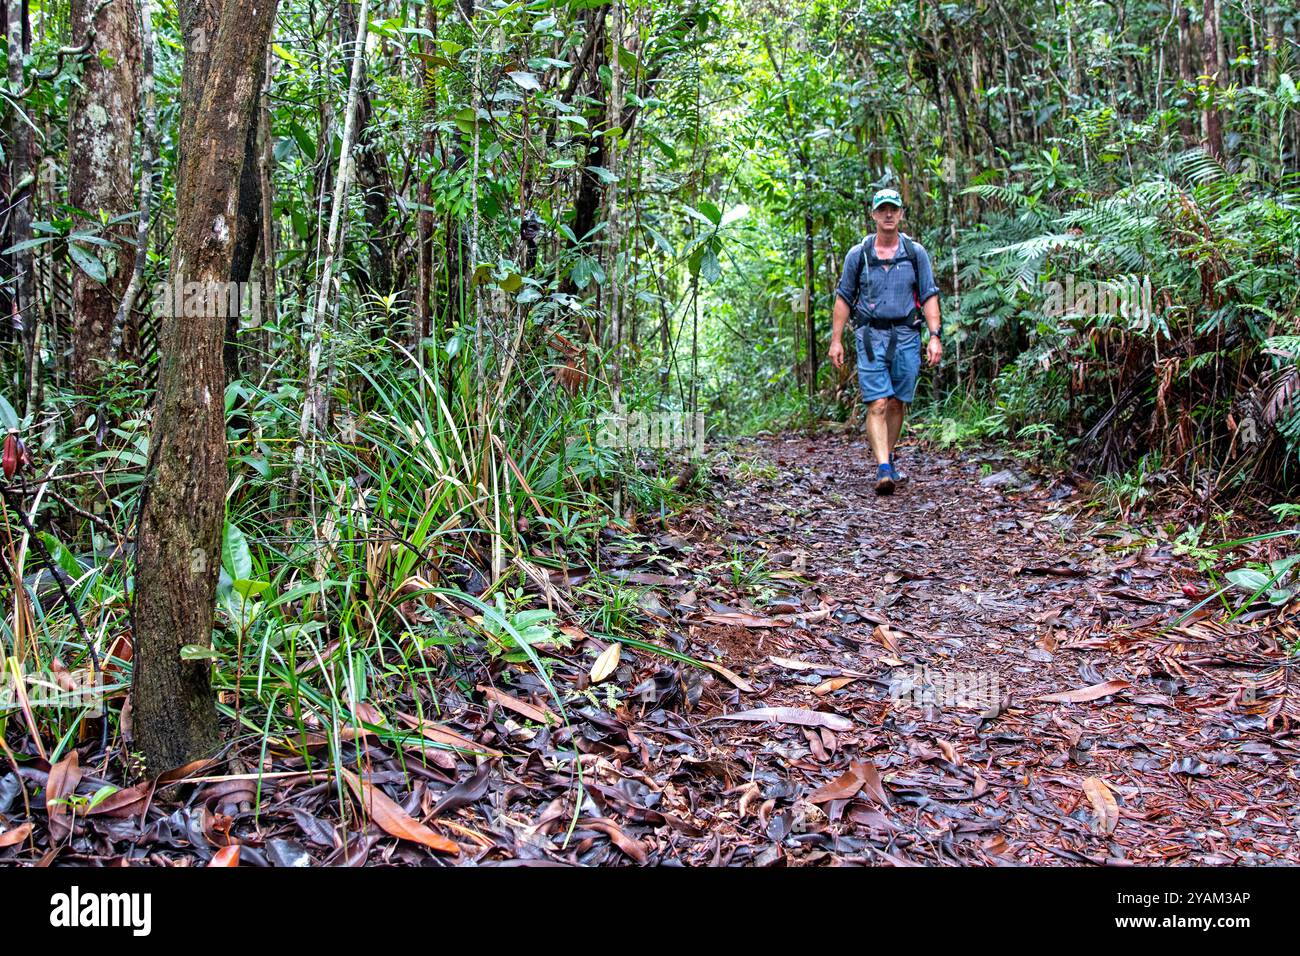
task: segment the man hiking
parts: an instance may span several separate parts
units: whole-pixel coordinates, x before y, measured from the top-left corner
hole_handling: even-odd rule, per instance
[[[868,406],[867,437],[878,465],[875,493],[890,495],[903,479],[894,467],[893,452],[907,407],[913,398],[920,365],[920,331],[922,315],[930,333],[927,348],[928,364],[937,365],[942,356],[939,296],[927,250],[899,231],[902,215],[902,198],[895,189],[877,190],[872,201],[872,216],[877,231],[849,250],[836,294],[829,356],[836,369],[844,365],[843,328],[852,314],[857,345],[857,372],[863,400]]]

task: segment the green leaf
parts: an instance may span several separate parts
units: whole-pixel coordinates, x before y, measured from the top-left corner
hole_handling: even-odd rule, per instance
[[[105,266],[94,253],[84,249],[75,243],[69,242],[68,249],[70,256],[76,265],[89,277],[102,284],[106,282],[107,276]]]
[[[1251,569],[1238,569],[1233,571],[1229,571],[1225,576],[1231,583],[1243,590],[1253,594],[1268,586],[1271,582],[1272,577],[1260,571]]]
[[[576,287],[581,290],[586,288],[594,279],[598,285],[605,281],[605,275],[597,260],[588,256],[579,256],[571,271],[571,277]]]
[[[3,250],[0,255],[8,255],[17,252],[36,247],[53,240],[54,236],[47,236],[28,239],[12,245]]]
[[[109,796],[117,792],[119,788],[111,784],[105,784],[98,789],[90,798],[87,809],[93,809]]]
[[[251,554],[245,535],[233,522],[227,521],[223,534],[222,566],[234,581],[249,580],[252,576],[253,568]]]
[[[699,271],[700,276],[710,283],[716,282],[721,276],[721,264],[713,247],[710,245],[705,247],[701,259]]]
[[[59,541],[53,536],[45,532],[40,532],[39,536],[59,566],[74,581],[85,573],[87,569],[81,565],[75,556]]]
[[[289,125],[290,132],[304,156],[310,162],[315,162],[317,149],[315,142],[305,129],[299,123],[291,121]]]
[[[83,232],[72,232],[69,237],[78,241],[110,248],[118,248],[118,243],[111,241],[100,236]]]
[[[263,478],[269,477],[270,471],[269,461],[263,456],[250,455],[240,456],[238,460],[247,465],[255,471]]]
[[[454,115],[453,119],[460,131],[468,135],[472,134],[474,130],[476,114],[473,109],[468,107],[460,110]]]
[[[246,599],[250,599],[261,594],[271,587],[270,582],[262,581],[255,581],[243,579],[233,581],[232,586],[234,590]]]
[[[192,644],[181,646],[180,653],[181,660],[199,660],[204,659],[215,660],[219,658],[218,654],[213,648]]]
[[[644,227],[652,238],[656,246],[667,255],[671,256],[675,256],[675,251],[671,243],[663,234],[653,227],[647,225]]]
[[[512,71],[507,74],[513,82],[522,88],[528,90],[541,90],[541,84],[536,74],[526,71]]]
[[[747,216],[750,211],[750,207],[745,204],[739,204],[726,212],[722,217],[719,225],[726,226]]]
[[[298,58],[292,51],[278,43],[272,43],[271,48],[278,57],[296,68],[300,65]]]
[[[683,206],[684,211],[691,217],[707,225],[713,226],[717,226],[721,219],[721,213],[711,204],[705,203],[702,210],[697,210],[689,206]]]
[[[15,409],[3,395],[0,395],[0,423],[6,430],[11,429],[18,429],[20,426],[20,421]]]

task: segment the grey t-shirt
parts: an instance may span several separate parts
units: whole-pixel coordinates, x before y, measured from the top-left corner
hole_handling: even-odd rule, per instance
[[[905,257],[900,233],[899,247],[893,259],[881,260],[879,265],[868,269],[865,245],[874,237],[870,236],[851,248],[845,259],[842,277],[836,289],[837,294],[852,308],[857,297],[854,325],[862,325],[872,319],[905,319],[914,307],[939,293],[928,254],[922,246],[909,238],[915,253],[915,271]],[[863,288],[858,296],[860,282]]]

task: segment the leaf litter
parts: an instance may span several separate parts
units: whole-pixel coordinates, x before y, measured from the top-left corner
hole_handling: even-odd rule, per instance
[[[978,463],[906,447],[911,484],[889,499],[870,495],[869,451],[857,436],[766,438],[732,454],[772,464],[776,477],[744,479],[714,461],[716,500],[654,525],[603,536],[603,565],[646,591],[637,640],[665,651],[591,637],[572,620],[563,625],[573,645],[546,658],[565,713],[536,674],[501,661],[449,656],[441,662],[434,701],[411,687],[389,688],[396,727],[367,703],[356,706],[356,725],[317,726],[267,747],[240,737],[222,758],[139,782],[115,779],[105,763],[70,749],[54,764],[34,749],[0,773],[0,862],[46,865],[757,865],[1259,864],[1300,861],[1296,673],[1297,607],[1225,620],[1201,613],[1171,628],[1172,612],[1187,609],[1182,565],[1167,547],[1117,555],[1112,540],[1057,519],[1070,502],[1047,482],[982,483]],[[546,586],[568,588],[587,573],[550,573]],[[329,740],[339,740],[339,777],[330,770]],[[735,565],[738,548],[754,573]]]

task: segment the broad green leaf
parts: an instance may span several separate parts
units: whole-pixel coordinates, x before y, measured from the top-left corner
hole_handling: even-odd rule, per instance
[[[750,207],[745,204],[739,204],[726,212],[721,219],[719,225],[725,226],[744,218],[750,213]]]
[[[721,264],[714,249],[711,245],[705,247],[700,264],[699,273],[702,278],[711,283],[716,282],[721,276]]]
[[[12,245],[3,250],[0,255],[7,255],[28,249],[37,247],[52,240],[56,237],[50,236],[28,239]]]
[[[222,565],[234,581],[247,580],[251,578],[253,569],[251,554],[245,535],[233,522],[227,521],[223,535]]]
[[[233,581],[232,588],[246,599],[250,599],[263,593],[272,586],[270,582],[262,581],[255,581],[243,579]]]
[[[513,82],[522,88],[528,90],[537,90],[541,89],[541,84],[536,74],[526,71],[512,71],[507,74]]]
[[[106,282],[107,276],[105,267],[99,258],[93,253],[70,241],[67,247],[71,258],[84,273],[101,284]]]
[[[4,396],[0,394],[0,423],[6,430],[11,429],[18,429],[20,426],[20,420],[14,408]]]
[[[1271,576],[1257,570],[1243,568],[1227,572],[1226,578],[1237,587],[1252,594],[1266,587],[1270,582]]]

